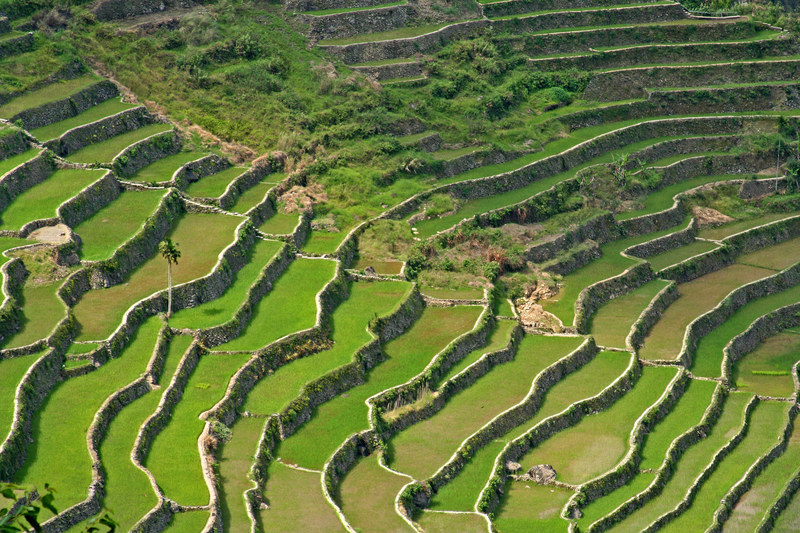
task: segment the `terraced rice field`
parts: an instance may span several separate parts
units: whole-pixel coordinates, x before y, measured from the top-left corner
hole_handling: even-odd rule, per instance
[[[65,58],[96,45],[72,43],[89,14],[73,5],[68,31],[37,31],[31,51],[6,50],[3,43],[25,35],[14,30],[0,37],[0,118],[8,120],[42,106],[30,136],[16,134],[22,123],[0,125],[0,166],[3,299],[0,326],[0,481],[56,486],[60,520],[47,523],[46,531],[84,530],[100,506],[109,509],[122,530],[221,531],[685,531],[758,531],[775,516],[774,532],[800,529],[800,496],[793,495],[800,449],[794,416],[800,321],[791,307],[799,303],[796,194],[767,179],[790,172],[796,158],[798,49],[794,36],[746,17],[696,18],[672,2],[584,2],[511,0],[448,6],[434,0],[437,24],[422,23],[417,4],[346,5],[308,2],[296,7],[310,34],[291,43],[269,39],[269,56],[289,58],[286,70],[240,39],[224,49],[220,40],[248,2],[221,18],[215,3],[174,22],[182,37],[155,50],[203,96],[202,110],[173,108],[142,88],[149,78],[171,86],[183,78],[141,77],[125,96],[169,116],[170,123],[148,119],[113,137],[100,134],[56,162],[57,171],[38,176],[40,144],[135,106],[117,96],[100,102],[75,96],[103,79]],[[274,82],[274,109],[284,109],[280,135],[250,140],[247,124],[229,124],[220,110],[234,104],[226,84],[250,67]],[[181,151],[152,161],[129,178],[114,175],[112,160],[136,142],[174,127],[180,129]],[[311,199],[317,219],[299,251],[292,236],[300,214],[277,212],[265,220],[250,211],[266,200],[282,208]],[[9,251],[43,236],[19,230],[31,222],[60,216],[74,227],[70,242]],[[212,152],[229,158],[230,167],[187,184],[170,182],[178,169]],[[241,193],[231,207],[222,194],[263,153],[275,172]],[[156,246],[168,236],[181,252],[169,271],[178,302],[168,318],[162,302],[136,304],[169,288],[167,262]],[[200,47],[187,28],[210,13],[218,27]],[[75,196],[109,171],[122,192]],[[131,27],[94,16],[97,35],[130,37]],[[383,225],[411,223],[409,237],[363,233],[378,219]],[[168,194],[186,209],[162,225],[153,218]],[[79,514],[62,513],[89,497],[95,451],[98,498]],[[538,483],[522,475],[536,465],[552,465],[556,482]],[[283,9],[258,12],[258,29],[271,32]],[[294,189],[275,198],[266,193],[289,175]],[[135,41],[137,48],[174,31],[166,26]],[[314,83],[313,96],[292,93],[301,79]],[[461,85],[491,87],[493,94],[465,94]],[[723,317],[706,327],[703,316],[719,305]],[[101,70],[130,81],[112,60]],[[364,279],[365,268],[373,267],[380,279]],[[243,267],[233,255],[247,245]],[[677,299],[662,300],[675,282]],[[541,273],[556,263],[560,276]],[[597,242],[600,254],[581,255]],[[446,256],[458,244],[468,252]],[[379,122],[368,113],[382,105]],[[560,186],[558,198],[541,194]]]

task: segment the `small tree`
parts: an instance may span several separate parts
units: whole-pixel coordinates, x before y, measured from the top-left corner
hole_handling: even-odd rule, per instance
[[[167,260],[168,266],[168,303],[167,318],[171,317],[172,303],[172,274],[171,269],[173,264],[177,264],[181,254],[177,243],[173,242],[170,238],[167,238],[159,244],[159,250],[163,258]]]

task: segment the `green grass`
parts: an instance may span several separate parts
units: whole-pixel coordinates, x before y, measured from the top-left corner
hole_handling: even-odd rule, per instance
[[[58,509],[64,509],[86,498],[86,492],[91,480],[91,461],[86,444],[86,433],[96,413],[110,394],[136,379],[144,372],[152,356],[161,323],[157,318],[152,318],[140,326],[129,344],[118,358],[110,360],[98,369],[85,375],[64,381],[55,386],[36,415],[33,425],[33,444],[29,446],[27,461],[14,477],[16,482],[42,487],[47,482],[58,489]],[[40,519],[51,514],[43,510]]]
[[[199,180],[192,183],[187,187],[185,192],[192,197],[216,198],[222,195],[233,180],[245,172],[248,169],[244,167],[233,166],[218,173],[204,177]]]
[[[260,511],[260,520],[265,531],[340,531],[342,527],[333,508],[325,499],[321,490],[321,477],[319,473],[303,471],[292,468],[273,460],[268,468],[267,484],[265,493],[270,509]]]
[[[189,151],[182,151],[157,160],[142,168],[128,179],[133,181],[148,182],[162,182],[172,180],[174,173],[185,164],[202,158],[209,154]]]
[[[73,343],[68,347],[66,354],[69,355],[76,355],[87,354],[96,349],[101,345],[98,343],[85,343],[77,344]]]
[[[305,252],[313,254],[331,254],[335,252],[338,247],[345,238],[349,232],[349,229],[336,232],[311,232],[302,248]]]
[[[122,133],[100,142],[89,145],[65,157],[71,161],[81,163],[109,163],[124,150],[131,145],[153,135],[171,130],[173,125],[158,123],[147,125],[135,130]]]
[[[393,473],[385,469],[378,464],[379,453],[375,453],[357,462],[352,469],[346,473],[339,487],[337,498],[348,521],[354,528],[363,529],[372,529],[377,524],[381,524],[380,529],[384,531],[405,531],[410,529],[401,516],[395,512],[394,503],[396,497],[404,485],[411,481],[406,477]]]
[[[205,423],[197,417],[215,405],[223,397],[231,377],[249,359],[250,354],[217,355],[209,354],[201,357],[187,384],[180,401],[175,407],[167,425],[155,438],[144,464],[154,475],[159,485],[167,496],[183,505],[207,505],[209,498],[208,490],[203,477],[197,442]]]
[[[106,170],[64,169],[55,171],[44,181],[19,194],[14,200],[0,215],[2,222],[1,228],[7,230],[18,230],[27,223],[34,220],[55,217],[58,206],[78,193],[84,188],[100,178],[105,174]]]
[[[755,408],[747,434],[741,442],[719,465],[701,487],[690,507],[675,520],[667,524],[663,531],[674,532],[699,531],[711,526],[713,514],[723,497],[757,459],[775,445],[786,424],[786,412],[787,404],[776,402],[762,402]]]
[[[374,260],[363,258],[359,258],[352,267],[357,270],[362,271],[367,267],[371,265],[377,274],[394,275],[398,275],[402,272],[403,262],[397,261]]]
[[[439,24],[434,24],[419,26],[412,26],[381,32],[368,33],[346,38],[334,39],[323,39],[317,43],[322,46],[337,45],[342,45],[371,42],[410,38],[420,36],[435,31],[451,24],[452,23],[443,23]]]
[[[264,199],[267,192],[275,185],[268,182],[261,182],[247,190],[239,196],[234,204],[230,209],[231,211],[243,214],[247,213],[251,209],[261,203]]]
[[[659,359],[675,359],[681,351],[685,330],[694,319],[712,309],[732,291],[744,284],[772,275],[774,273],[766,269],[744,265],[733,264],[724,268],[679,285],[678,290],[681,295],[677,300],[664,310],[659,321],[651,329],[639,351],[640,357],[650,360]]]
[[[120,196],[87,219],[75,226],[74,230],[80,237],[82,242],[80,252],[81,259],[88,261],[100,261],[111,257],[116,249],[136,234],[155,211],[161,200],[167,193],[163,190],[142,190],[140,191],[123,191]]]
[[[498,321],[494,329],[491,333],[485,346],[476,349],[466,355],[459,361],[452,366],[438,381],[435,388],[439,388],[443,384],[479,359],[485,354],[498,350],[506,346],[510,340],[510,334],[513,328],[517,325],[516,321],[503,320]]]
[[[712,250],[718,247],[716,243],[708,241],[696,240],[687,244],[644,259],[651,264],[651,268],[656,272],[695,256]]]
[[[686,451],[679,461],[673,474],[658,497],[653,499],[609,530],[617,532],[639,532],[665,513],[673,509],[685,495],[696,478],[712,459],[713,455],[729,441],[739,430],[743,422],[744,408],[752,396],[747,394],[732,394],[727,399],[720,417],[706,438],[701,440]]]
[[[335,14],[347,13],[361,11],[377,9],[402,5],[406,5],[406,1],[399,1],[395,2],[377,5],[361,7],[337,8],[302,12],[306,15],[321,16]]]
[[[282,242],[257,239],[248,252],[248,261],[235,275],[233,282],[219,298],[199,305],[195,307],[180,310],[174,313],[170,320],[171,326],[180,329],[184,328],[201,329],[223,324],[232,318],[237,310],[244,302],[251,287],[256,281],[267,264],[284,246]]]
[[[151,391],[122,409],[110,424],[107,435],[103,440],[99,449],[100,459],[106,474],[106,491],[103,505],[113,510],[113,517],[119,523],[120,530],[128,530],[152,508],[157,504],[158,500],[145,473],[138,469],[130,459],[141,426],[155,410],[162,396],[163,389]],[[158,383],[166,389],[184,353],[193,340],[188,335],[179,335],[172,339],[167,354],[163,371]]]
[[[665,280],[653,280],[621,297],[614,299],[598,309],[592,317],[589,330],[599,345],[626,349],[626,339],[635,321],[658,293],[669,284]]]
[[[414,517],[416,523],[420,525],[426,533],[449,533],[453,531],[457,531],[463,533],[485,533],[487,529],[486,519],[482,516],[476,513],[453,514],[424,510]]]
[[[716,384],[713,382],[692,380],[685,392],[672,409],[645,438],[642,454],[642,460],[639,466],[640,470],[657,469],[662,465],[667,451],[673,440],[701,421],[705,410],[709,406]],[[628,484],[593,502],[582,510],[584,515],[577,523],[584,529],[648,487],[655,477],[655,472],[637,474]]]
[[[259,440],[265,423],[265,419],[252,417],[239,417],[232,427],[232,435],[229,441],[223,444],[219,453],[219,479],[220,495],[222,502],[222,512],[225,531],[249,531],[250,523],[243,497],[244,492],[254,486],[248,476]]]
[[[109,288],[91,290],[83,296],[73,309],[76,318],[81,327],[80,332],[75,340],[82,341],[105,339],[118,327],[127,309],[136,302],[156,292],[167,288],[166,261],[159,255],[153,255],[121,283]],[[173,266],[173,283],[177,285],[207,275],[216,264],[218,255],[235,240],[235,230],[242,220],[236,217],[214,214],[185,214],[168,235],[179,245],[182,254],[177,265]]]
[[[29,161],[42,152],[39,148],[31,148],[21,153],[0,161],[0,177],[20,165]]]
[[[501,413],[522,401],[530,391],[533,379],[544,369],[577,348],[584,339],[580,337],[570,337],[527,335],[521,343],[513,360],[495,367],[471,386],[449,399],[445,407],[434,415],[398,434],[390,442],[392,468],[418,479],[424,479],[434,474],[451,456],[465,439]]]
[[[738,220],[719,226],[700,229],[697,236],[701,238],[716,240],[721,240],[734,234],[739,233],[758,226],[786,218],[797,215],[796,214],[776,213],[768,213],[758,217],[742,220]]]
[[[721,325],[700,339],[696,349],[691,370],[695,375],[707,377],[721,377],[721,366],[724,348],[734,337],[747,329],[754,320],[761,316],[781,307],[795,303],[800,300],[800,286],[795,286],[778,293],[754,300],[739,309]]]
[[[769,338],[762,343],[753,351],[748,354],[736,365],[734,373],[734,382],[737,388],[761,395],[777,397],[790,397],[794,392],[794,384],[791,374],[792,366],[797,362],[800,351],[800,335],[783,332]],[[785,375],[776,375],[783,371]]]
[[[562,279],[558,294],[552,299],[542,301],[543,308],[556,316],[567,326],[572,325],[574,318],[574,306],[576,301],[583,289],[595,283],[620,274],[642,260],[629,258],[620,255],[622,251],[629,247],[680,230],[688,224],[684,224],[680,226],[653,233],[613,241],[601,246],[602,257],[569,274]]]
[[[542,464],[551,464],[555,468],[559,480],[571,483],[583,483],[613,468],[628,450],[628,437],[637,418],[658,400],[676,374],[675,369],[660,367],[645,367],[640,378],[631,390],[606,410],[594,415],[585,417],[576,425],[556,435],[527,453],[519,462],[526,468],[531,465]]]
[[[30,131],[31,135],[43,142],[59,137],[71,129],[96,121],[132,108],[137,107],[137,104],[125,103],[118,97],[114,97],[88,109],[73,117],[38,128]]]
[[[62,283],[62,280],[36,286],[26,283],[22,290],[22,305],[23,317],[20,330],[15,334],[9,337],[7,343],[4,343],[4,348],[14,348],[31,344],[48,336],[60,320],[64,318],[67,312],[64,303],[57,297],[57,292]]]
[[[509,299],[505,298],[501,298],[497,305],[496,314],[498,316],[515,317],[514,310],[512,304]]]
[[[70,95],[94,84],[101,80],[98,76],[92,75],[87,75],[77,78],[53,83],[39,89],[24,94],[13,99],[4,105],[0,106],[0,118],[9,119],[21,112],[28,109],[65,98]]]
[[[265,233],[279,235],[291,234],[299,222],[299,216],[297,213],[287,214],[276,212],[260,226],[258,229]]]
[[[688,179],[667,186],[657,191],[652,192],[645,197],[642,208],[635,210],[620,213],[615,215],[616,220],[624,220],[650,213],[660,212],[672,207],[674,202],[674,196],[683,192],[708,183],[738,179],[742,179],[744,176],[740,174],[726,175],[702,176]],[[688,155],[682,155],[682,158],[694,156],[693,153]]]
[[[434,159],[445,161],[449,161],[465,155],[473,153],[481,149],[481,146],[468,146],[463,148],[458,149],[446,150],[441,150],[434,152],[431,154]]]
[[[562,411],[573,403],[597,394],[614,381],[626,368],[630,360],[630,355],[618,352],[600,352],[593,360],[578,370],[560,380],[548,391],[542,404],[534,417],[478,451],[466,465],[456,478],[439,490],[432,500],[431,508],[444,510],[471,511],[481,491],[491,474],[495,459],[502,450],[506,443],[524,434],[530,429],[546,418]]]
[[[334,344],[330,349],[315,355],[293,360],[277,369],[267,377],[258,382],[247,397],[242,409],[258,414],[267,415],[280,412],[298,395],[305,384],[320,377],[331,370],[351,362],[356,351],[372,339],[367,330],[368,323],[375,316],[383,316],[395,309],[411,290],[411,284],[404,282],[359,282],[351,285],[349,298],[342,303],[332,314],[333,333],[332,338]]]
[[[765,512],[779,496],[781,492],[797,470],[800,463],[800,428],[795,425],[785,451],[760,473],[749,490],[744,494],[735,507],[725,525],[727,531],[738,532],[755,531]],[[776,525],[775,531],[788,531],[795,530],[781,525],[780,517]]]
[[[746,254],[741,255],[735,260],[739,264],[754,266],[780,271],[800,261],[800,238],[794,238],[775,245],[767,246],[759,250]]]
[[[221,351],[248,351],[257,350],[286,335],[312,327],[316,321],[317,307],[315,296],[335,274],[336,266],[335,261],[298,258],[288,268],[275,283],[272,289],[255,307],[251,319],[238,337],[214,349]]]
[[[504,494],[499,505],[495,522],[496,528],[504,533],[525,533],[533,531],[567,531],[567,522],[560,517],[561,510],[573,494],[571,490],[528,483],[509,481],[506,485]]]
[[[183,512],[172,515],[172,518],[167,528],[171,533],[195,533],[203,530],[208,521],[209,517],[208,511],[190,511],[188,512]]]
[[[424,286],[420,288],[420,292],[425,295],[436,298],[445,299],[482,299],[484,296],[484,291],[481,289],[475,289],[471,288],[467,289],[453,289],[428,287]]]
[[[333,451],[350,435],[368,427],[366,399],[379,392],[407,381],[424,369],[433,357],[457,337],[473,328],[483,308],[476,306],[463,306],[446,308],[427,308],[420,319],[403,335],[384,346],[387,359],[369,372],[365,383],[318,407],[311,420],[303,426],[291,437],[280,444],[277,454],[288,462],[315,469],[320,469]]]
[[[39,352],[33,354],[0,360],[0,434],[4,441],[11,428],[15,407],[14,403],[17,388],[21,380],[32,364],[42,356],[45,352]]]

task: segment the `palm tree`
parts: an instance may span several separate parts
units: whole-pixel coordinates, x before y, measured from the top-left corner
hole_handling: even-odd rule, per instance
[[[167,260],[168,266],[168,303],[167,318],[171,317],[172,303],[172,274],[171,269],[173,264],[177,264],[181,254],[177,243],[174,243],[170,238],[166,238],[165,240],[159,243],[159,250],[163,258]]]

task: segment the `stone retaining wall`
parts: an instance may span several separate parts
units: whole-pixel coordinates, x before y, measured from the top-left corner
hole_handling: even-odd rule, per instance
[[[34,91],[61,80],[67,80],[76,78],[85,74],[87,70],[84,64],[80,60],[74,59],[63,65],[55,72],[46,78],[39,81],[23,89],[19,89],[14,91],[8,91],[0,92],[0,105],[4,104],[13,99],[27,92]]]
[[[0,160],[4,160],[21,153],[25,151],[29,148],[29,144],[25,134],[23,131],[16,128],[13,128],[6,131],[0,132]]]
[[[641,347],[650,330],[662,317],[663,312],[675,301],[681,296],[677,288],[677,284],[673,281],[659,292],[640,315],[634,324],[626,340],[626,344],[630,349],[635,350]]]
[[[585,242],[565,251],[552,259],[540,265],[541,269],[552,274],[563,276],[580,268],[601,257],[602,253],[599,244],[593,241],[585,241]]]
[[[390,79],[403,78],[411,78],[423,76],[422,66],[420,62],[414,61],[395,63],[371,66],[356,66],[352,67],[353,70],[361,72],[379,81]],[[435,151],[437,148],[429,151]]]
[[[195,4],[192,0],[102,0],[93,6],[92,11],[97,18],[104,21],[126,18],[160,12],[167,9],[190,8]]]
[[[587,333],[589,321],[594,312],[607,302],[625,294],[641,286],[655,278],[649,263],[641,263],[628,268],[620,275],[593,284],[583,289],[575,303],[575,310],[574,325],[579,333]]]
[[[86,110],[118,95],[117,87],[111,82],[107,80],[102,80],[62,99],[25,110],[15,115],[9,120],[13,122],[22,121],[25,130],[31,130],[73,117]]]
[[[300,19],[308,25],[307,35],[313,42],[325,39],[339,39],[364,34],[394,30],[404,27],[414,12],[413,8],[407,4],[319,16],[311,15],[297,15]]]
[[[5,210],[18,195],[36,185],[46,180],[56,169],[56,163],[50,151],[42,151],[39,155],[13,169],[0,178],[0,210]]]
[[[679,66],[645,67],[618,70],[596,74],[590,82],[584,94],[587,99],[603,101],[612,101],[647,97],[646,90],[662,87],[700,87],[708,85],[723,85],[733,83],[760,83],[774,81],[796,80],[800,75],[800,60],[783,59],[774,61],[757,61],[719,64],[704,66]]]
[[[610,6],[616,6],[629,3],[640,3],[639,0],[550,0],[505,0],[497,2],[484,4],[481,5],[484,16],[489,18],[543,11],[550,11],[567,10],[581,8],[592,8],[599,9]]]
[[[489,20],[478,20],[452,24],[430,33],[415,37],[337,46],[321,46],[322,49],[340,58],[347,64],[364,63],[404,57],[410,57],[418,53],[424,54],[435,51],[447,43],[481,33],[490,26]]]
[[[134,130],[154,122],[153,118],[144,107],[135,107],[85,125],[79,126],[66,132],[58,138],[48,142],[44,145],[60,156],[64,157],[84,147],[107,139],[118,134]]]
[[[182,142],[178,134],[174,130],[152,135],[127,147],[113,159],[112,164],[115,173],[122,178],[127,178],[133,175],[146,166],[160,159],[179,152],[182,146]]]
[[[693,218],[690,223],[686,228],[640,244],[632,246],[623,251],[625,254],[640,258],[645,258],[665,252],[690,243],[694,241],[697,234],[697,221]]]
[[[28,52],[34,49],[35,43],[34,32],[29,32],[18,37],[6,39],[0,42],[0,59]]]
[[[227,210],[231,209],[243,192],[251,188],[263,180],[271,171],[267,166],[254,166],[233,180],[228,186],[223,194],[214,202],[221,208]]]
[[[768,39],[768,40],[727,43],[679,44],[656,44],[588,54],[584,55],[528,59],[528,67],[538,70],[563,70],[576,69],[584,71],[591,71],[615,68],[619,69],[648,64],[663,65],[685,62],[688,56],[695,62],[734,61],[765,57],[775,57],[798,54],[798,45],[793,39]]]
[[[283,3],[285,10],[293,12],[302,12],[335,9],[356,8],[376,6],[387,3],[385,0],[285,0]]]
[[[82,190],[77,194],[60,205],[57,210],[57,214],[59,221],[73,228],[91,216],[118,197],[121,191],[121,187],[110,171],[102,177]]]
[[[609,242],[618,235],[618,227],[613,215],[609,213],[596,216],[574,229],[570,229],[543,242],[538,242],[528,248],[525,252],[525,260],[536,263],[542,263],[555,257],[560,252],[589,239],[601,243]]]
[[[195,161],[189,162],[176,171],[170,182],[179,189],[184,190],[191,184],[203,178],[223,171],[229,168],[231,164],[228,160],[213,154]],[[247,171],[242,170],[243,173]]]

